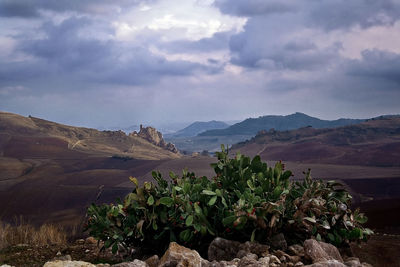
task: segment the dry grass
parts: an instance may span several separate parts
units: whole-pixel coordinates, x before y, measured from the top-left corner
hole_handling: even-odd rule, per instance
[[[36,227],[20,219],[13,225],[7,224],[0,221],[0,249],[10,246],[20,244],[38,245],[63,244],[67,244],[67,233],[63,227],[49,224],[44,224],[40,227]]]

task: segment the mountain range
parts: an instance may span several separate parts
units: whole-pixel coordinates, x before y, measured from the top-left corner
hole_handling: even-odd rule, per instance
[[[314,128],[331,128],[359,123],[365,121],[362,119],[349,119],[327,120],[323,120],[309,116],[303,113],[299,112],[285,116],[275,115],[262,116],[258,118],[249,118],[241,122],[235,124],[224,129],[219,129],[209,130],[199,134],[199,136],[217,136],[240,135],[256,135],[258,131],[265,130],[274,129],[279,131],[297,129],[302,127],[311,126]]]
[[[247,141],[237,144],[232,147],[232,151],[240,151],[245,154],[259,154],[264,160],[279,160],[308,163],[338,164],[343,165],[375,166],[386,167],[400,167],[400,116],[383,116],[376,118],[367,120],[361,123],[334,128],[316,129],[312,127],[304,127],[296,130],[280,131],[273,130],[265,131],[261,131],[254,137]]]
[[[213,121],[203,122],[197,121],[182,129],[174,133],[165,135],[167,137],[192,137],[197,135],[208,130],[223,129],[229,127],[229,124],[225,123],[226,122],[211,120]]]

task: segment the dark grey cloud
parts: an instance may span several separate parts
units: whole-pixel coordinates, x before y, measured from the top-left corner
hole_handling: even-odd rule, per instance
[[[0,0],[0,16],[7,17],[27,17],[25,18],[35,17],[39,15],[38,10],[37,10],[33,1],[27,2],[28,1]]]
[[[362,77],[366,79],[378,79],[378,82],[386,81],[393,82],[398,85],[393,88],[400,91],[400,54],[395,53],[376,49],[371,50],[366,50],[362,52],[362,58],[355,60],[349,60],[345,65],[345,71],[347,75],[354,76]]]
[[[0,77],[3,83],[17,80],[21,81],[37,79],[44,76],[61,80],[115,84],[136,85],[155,83],[165,76],[186,76],[199,72],[213,74],[221,71],[221,66],[208,66],[184,60],[167,60],[165,57],[151,53],[146,46],[130,45],[112,40],[98,40],[87,34],[87,29],[97,22],[84,17],[72,17],[57,25],[52,22],[45,22],[41,28],[45,37],[38,39],[19,39],[18,50],[34,58],[25,62],[0,64]]]
[[[336,60],[338,53],[341,48],[341,43],[336,43],[328,47],[319,47],[314,43],[307,39],[297,38],[287,41],[285,36],[282,36],[275,24],[271,24],[269,19],[256,17],[250,19],[245,26],[244,31],[233,36],[230,40],[231,62],[237,65],[248,68],[257,69],[283,70],[287,69],[294,70],[311,70],[322,67],[328,67],[332,61]]]
[[[321,1],[317,1],[310,5],[310,9],[308,15],[306,12],[306,16],[309,20],[309,26],[316,27],[321,27],[326,30],[331,30],[348,28],[357,25],[363,28],[366,28],[377,25],[391,25],[400,19],[400,1],[396,0],[353,0],[349,1],[345,0],[323,0]]]
[[[70,0],[66,1],[44,0],[0,0],[0,16],[7,17],[25,17],[27,18],[40,16],[40,10],[48,10],[56,12],[60,12],[73,11],[81,13],[100,14],[116,12],[122,8],[127,8],[142,3],[154,2],[154,0],[99,0],[94,1],[92,0]]]
[[[221,119],[238,119],[268,114],[285,114],[300,111],[327,118],[373,116],[382,113],[399,113],[400,85],[400,55],[395,47],[383,41],[367,43],[373,33],[384,37],[391,30],[394,35],[388,39],[396,43],[396,28],[389,27],[398,20],[400,1],[393,0],[216,0],[213,7],[230,16],[222,16],[213,10],[206,14],[205,1],[191,1],[182,5],[170,0],[161,0],[159,5],[150,5],[154,1],[62,0],[0,0],[0,19],[2,24],[0,38],[0,105],[3,109],[74,124],[127,126],[145,121],[181,121]],[[204,33],[204,25],[198,20],[198,14],[205,14],[207,21],[219,20],[223,29],[247,21],[243,28],[219,33],[193,42],[184,36]],[[370,49],[363,52],[360,59],[351,60],[345,56],[351,55],[354,59],[362,41],[362,46]],[[204,63],[197,63],[187,60],[171,60],[181,55]],[[355,26],[361,36],[348,36]],[[203,2],[200,13],[193,16],[189,12],[197,12],[199,2]],[[384,26],[371,30],[364,30],[375,25]],[[191,4],[187,13],[181,11]]]
[[[280,0],[216,0],[214,4],[224,13],[232,15],[241,16],[251,17],[252,16],[273,14],[274,13],[280,13],[293,12],[297,10],[297,5],[294,1]]]
[[[24,40],[20,43],[20,49],[26,53],[45,60],[59,67],[63,70],[68,71],[75,70],[79,71],[94,67],[105,62],[104,61],[112,56],[112,43],[107,41],[102,42],[98,40],[79,36],[79,31],[92,23],[88,18],[82,18],[72,17],[57,25],[52,22],[47,22],[43,24],[42,29],[46,36],[44,39]]]
[[[308,27],[317,28],[322,28],[328,31],[338,29],[344,29],[358,25],[363,28],[366,28],[377,25],[392,25],[400,19],[400,1],[396,0],[322,0],[318,1],[300,0],[295,1],[259,0],[216,0],[215,6],[219,8],[221,12],[232,15],[249,17],[262,16],[268,16],[273,14],[292,13],[299,13],[304,17]]]

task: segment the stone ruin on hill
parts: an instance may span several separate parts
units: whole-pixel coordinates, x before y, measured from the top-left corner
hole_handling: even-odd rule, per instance
[[[156,130],[155,128],[151,127],[143,127],[143,125],[140,125],[140,129],[139,134],[135,131],[129,134],[129,136],[138,136],[146,140],[155,145],[165,149],[174,153],[178,153],[179,152],[175,145],[171,143],[166,143],[164,139],[163,138],[162,133]]]

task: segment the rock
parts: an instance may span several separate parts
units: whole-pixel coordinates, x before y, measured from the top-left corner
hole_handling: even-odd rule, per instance
[[[264,245],[256,242],[251,242],[247,241],[239,246],[241,251],[242,250],[243,250],[247,252],[255,254],[259,257],[265,256],[268,255],[269,251],[269,247],[268,245]]]
[[[296,263],[301,261],[301,257],[296,255],[292,256],[290,256],[288,257],[288,261],[293,262],[291,263]]]
[[[263,266],[261,265],[260,265],[254,257],[253,257],[246,256],[241,259],[240,260],[237,266],[240,267],[245,267],[247,266],[254,267]],[[254,255],[256,254],[251,254]]]
[[[96,266],[90,263],[82,261],[63,261],[58,260],[54,261],[51,261],[47,262],[42,266],[45,267],[96,267]]]
[[[247,254],[248,256],[248,252],[244,250],[239,250],[236,255],[236,257],[240,259],[246,256]]]
[[[85,240],[83,239],[78,239],[74,242],[77,244],[82,245],[85,243]]]
[[[0,267],[13,267],[15,266],[11,266],[6,264],[4,265],[0,265]]]
[[[312,265],[307,265],[304,267],[347,267],[343,263],[336,260],[325,260],[327,261],[323,261],[311,264]]]
[[[171,242],[168,249],[162,257],[160,261],[159,267],[185,266],[186,267],[201,267],[202,259],[198,252],[179,245],[175,242]]]
[[[298,262],[293,266],[297,267],[304,266],[304,263],[300,261],[301,262]]]
[[[299,257],[304,257],[304,250],[303,246],[299,245],[300,244],[297,244],[289,246],[287,250],[289,254],[294,255],[301,256]]]
[[[270,258],[268,257],[263,257],[259,259],[259,263],[263,265],[264,266],[269,266],[270,260]]]
[[[90,244],[94,245],[98,243],[98,242],[95,238],[90,236],[91,237],[86,238],[85,241],[86,244]]]
[[[287,243],[282,232],[271,237],[270,240],[271,247],[275,249],[279,249],[285,251],[287,248]]]
[[[311,239],[307,239],[309,240],[304,241],[304,245],[305,257],[312,260],[313,263],[321,262],[325,262],[331,260],[335,260],[343,264],[343,260],[338,250],[335,246],[323,242],[319,242],[315,240]]]
[[[128,135],[131,136],[138,136],[144,139],[157,146],[161,147],[170,151],[174,153],[178,153],[178,151],[176,147],[171,143],[166,143],[164,139],[163,138],[162,133],[156,130],[155,128],[151,127],[143,127],[141,124],[139,133],[134,132]]]
[[[208,251],[208,259],[211,261],[229,261],[236,257],[237,258],[241,258],[249,254],[254,254],[258,256],[258,257],[262,257],[268,255],[269,246],[257,243],[258,242],[248,242],[242,243],[235,241],[228,240],[218,237],[213,240],[209,246]]]
[[[273,254],[282,261],[286,261],[286,259],[290,257],[288,254],[280,250],[276,250],[278,251],[274,251]],[[280,259],[283,258],[284,258],[284,260]]]
[[[351,267],[360,267],[362,266],[358,258],[352,257],[348,258],[345,261],[345,265]]]
[[[212,267],[216,266],[215,267],[221,266],[219,267],[237,267],[240,261],[240,259],[236,258],[230,261],[224,261],[218,262],[214,261],[211,263],[216,263],[220,265],[215,265]]]
[[[274,255],[271,255],[269,256],[270,260],[270,264],[276,264],[281,265],[281,261]]]
[[[160,260],[158,256],[159,255],[153,255],[153,256],[149,258],[146,260],[145,261],[149,266],[150,267],[157,267],[159,264]]]
[[[137,259],[136,259],[132,262],[125,262],[113,265],[111,266],[114,267],[149,267],[149,265],[147,263]]]
[[[210,244],[208,250],[208,260],[211,261],[227,261],[231,260],[236,257],[236,256],[240,249],[240,242],[234,241],[229,240],[217,237]]]
[[[61,252],[59,256],[58,254],[58,252],[57,254],[53,259],[53,261],[59,260],[60,261],[72,261],[72,257],[69,255],[61,255]]]

